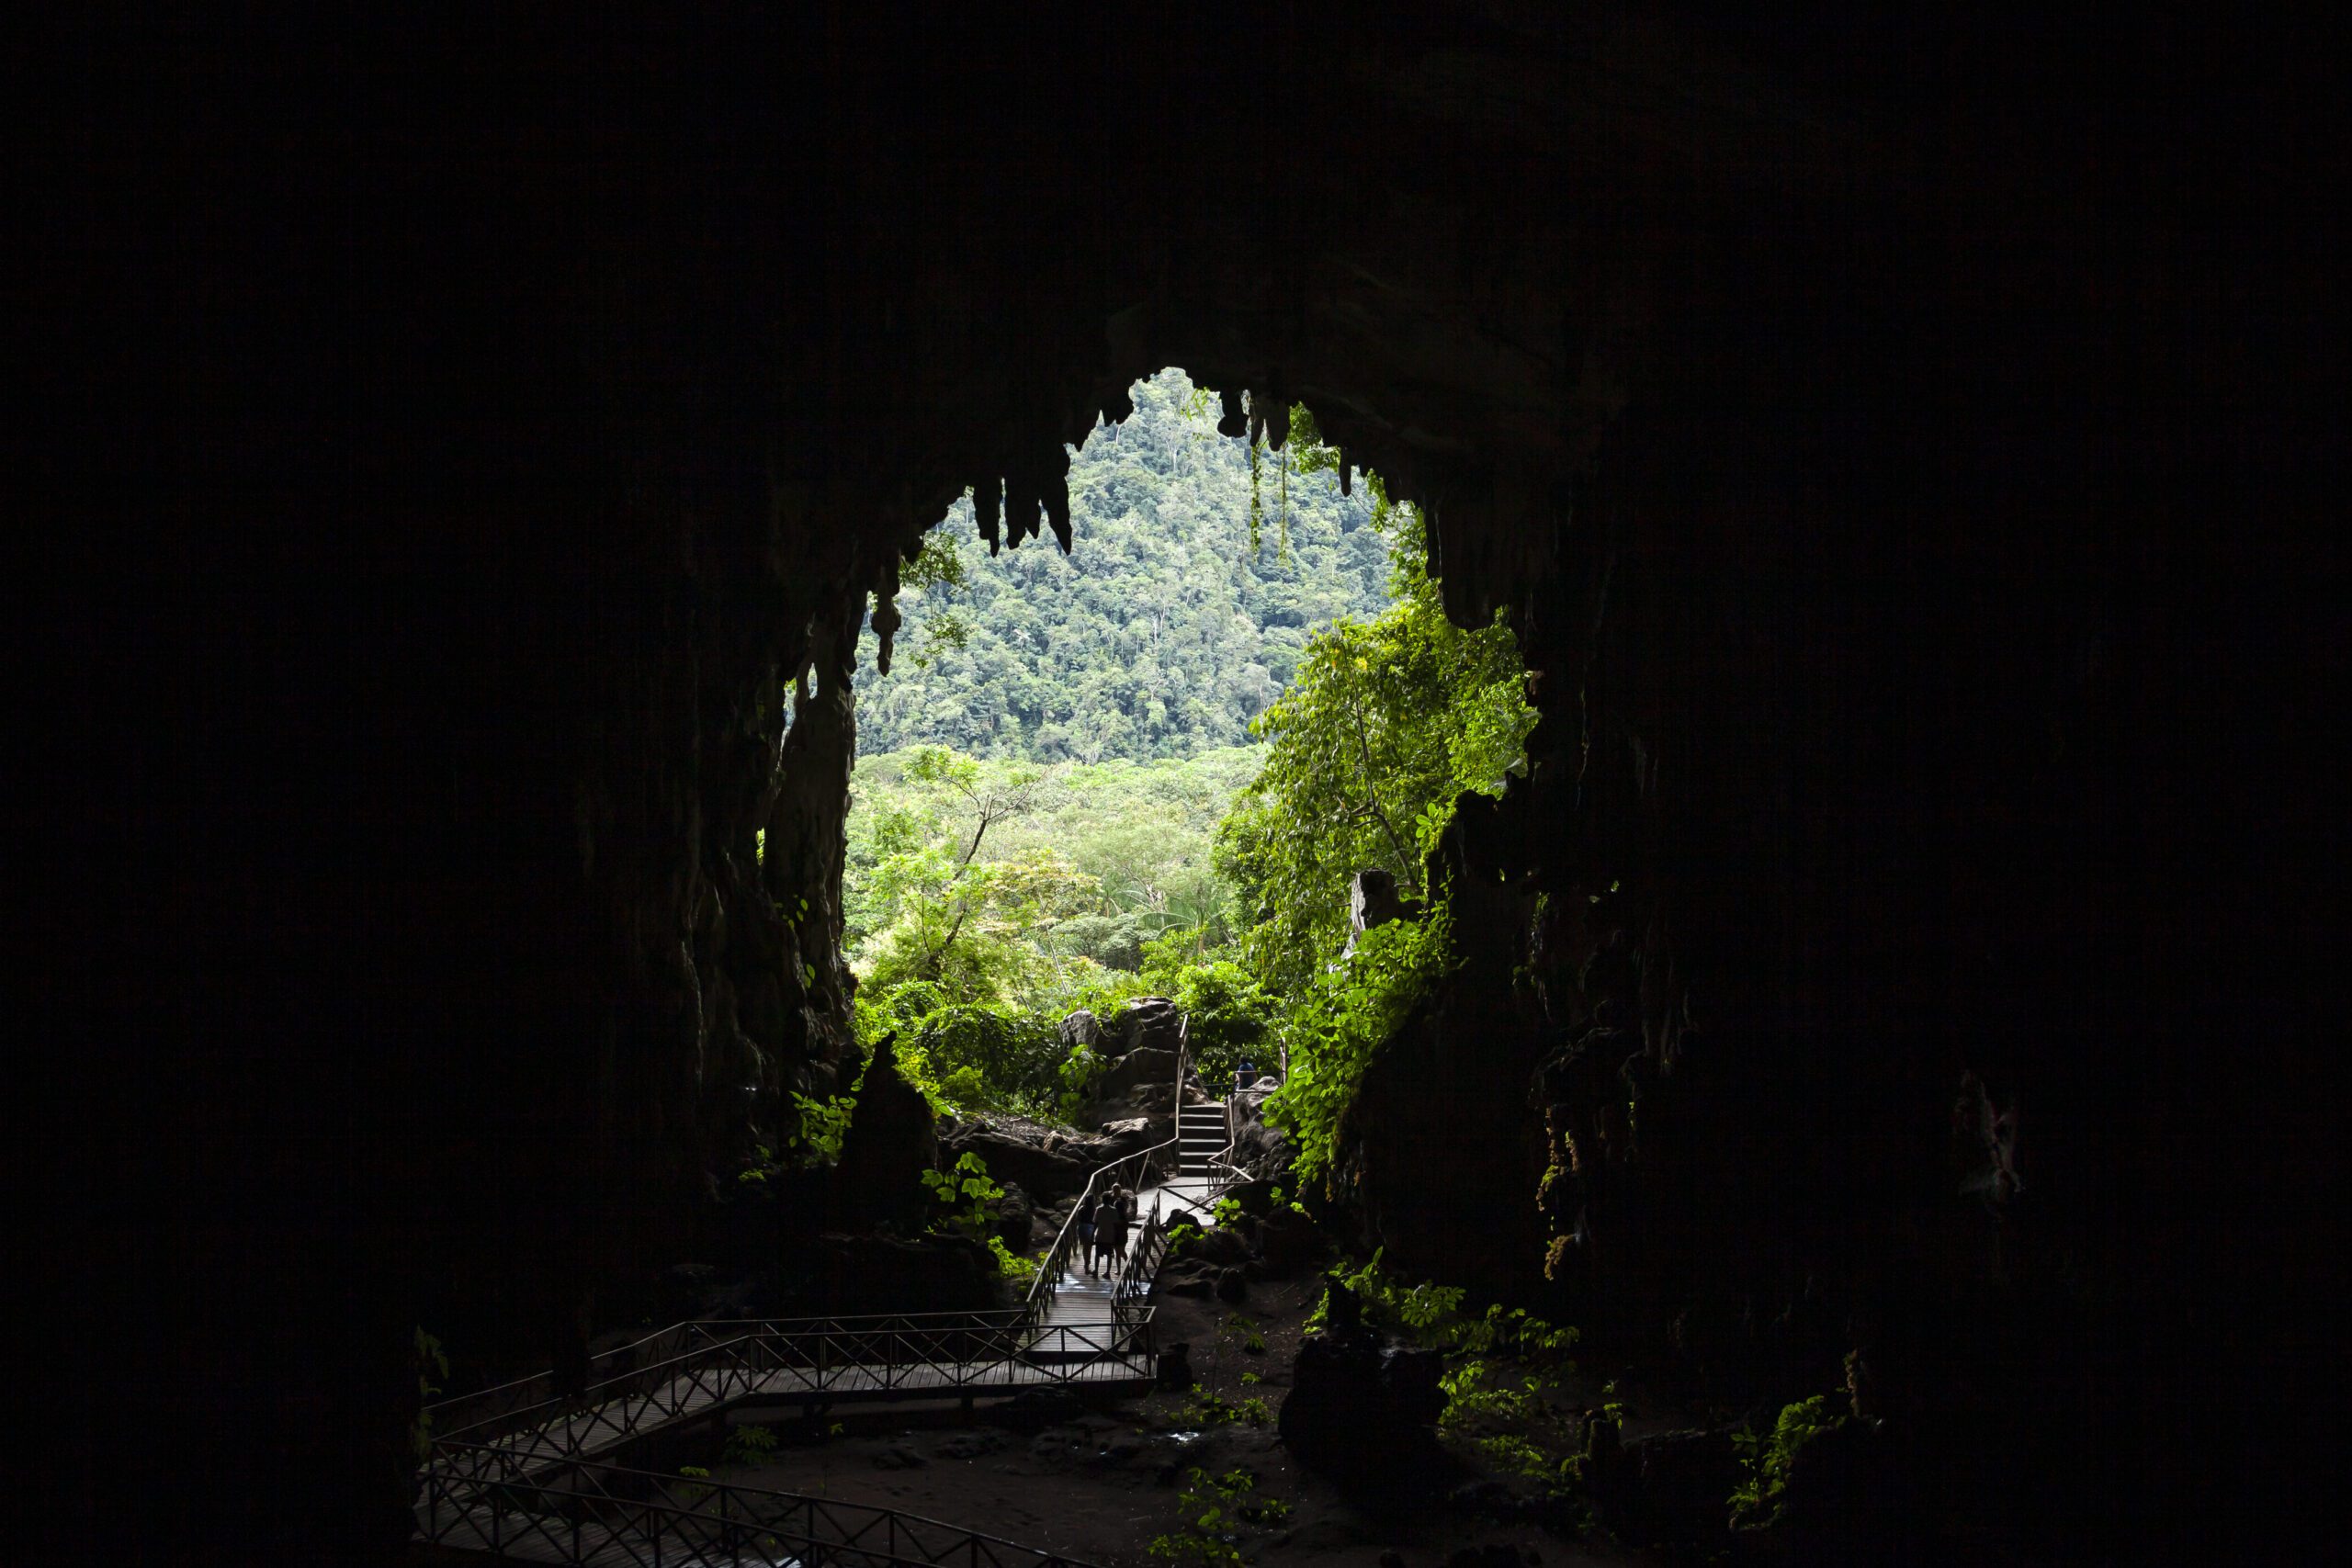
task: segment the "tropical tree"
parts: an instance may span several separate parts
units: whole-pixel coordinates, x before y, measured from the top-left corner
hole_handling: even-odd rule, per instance
[[[1442,894],[1424,884],[1424,865],[1464,791],[1499,795],[1536,716],[1524,697],[1524,671],[1512,634],[1503,621],[1468,631],[1448,621],[1427,562],[1419,516],[1379,497],[1374,514],[1391,547],[1391,607],[1370,620],[1341,619],[1309,639],[1292,685],[1251,727],[1269,743],[1264,765],[1220,827],[1215,862],[1236,888],[1248,927],[1241,940],[1252,968],[1270,989],[1294,995],[1340,953],[1349,937],[1350,881],[1359,871],[1385,869],[1407,896],[1427,899]]]

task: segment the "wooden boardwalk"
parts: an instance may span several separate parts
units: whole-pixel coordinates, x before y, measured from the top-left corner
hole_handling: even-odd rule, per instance
[[[1123,1272],[1142,1245],[1146,1221],[1157,1213],[1163,1223],[1171,1223],[1181,1214],[1205,1229],[1216,1224],[1209,1200],[1211,1183],[1205,1176],[1182,1176],[1143,1189],[1137,1194],[1138,1223],[1130,1232],[1126,1259],[1119,1267]],[[1115,1276],[1091,1273],[1075,1266],[1056,1285],[1052,1298],[1037,1319],[1042,1325],[1107,1322],[1113,1318]]]
[[[415,1513],[419,1538],[443,1546],[547,1563],[798,1568],[804,1562],[888,1565],[954,1562],[965,1568],[1065,1568],[1062,1558],[888,1510],[623,1471],[609,1457],[625,1443],[684,1423],[722,1421],[738,1405],[797,1404],[812,1412],[842,1401],[997,1397],[1050,1386],[1148,1387],[1157,1371],[1146,1298],[1166,1246],[1165,1225],[1181,1217],[1211,1228],[1218,1183],[1198,1150],[1170,1165],[1149,1151],[1099,1171],[1089,1190],[1125,1169],[1137,1184],[1137,1217],[1123,1258],[1101,1274],[1078,1267],[1053,1275],[1050,1292],[1000,1314],[943,1314],[776,1323],[688,1322],[648,1339],[663,1347],[651,1365],[610,1378],[576,1404],[554,1400],[523,1383],[523,1407],[445,1429],[438,1453],[421,1474]],[[1065,1229],[1046,1262],[1068,1258],[1073,1233]]]
[[[490,1441],[486,1444],[532,1463],[593,1458],[670,1425],[717,1416],[737,1404],[769,1403],[821,1405],[838,1402],[1014,1394],[1027,1389],[1050,1386],[1142,1384],[1154,1374],[1149,1353],[1113,1348],[1114,1328],[1106,1309],[1093,1325],[1053,1325],[1063,1333],[1048,1337],[1035,1360],[1010,1356],[973,1361],[775,1367],[758,1371],[731,1369],[690,1371],[646,1393],[608,1401],[562,1419]]]

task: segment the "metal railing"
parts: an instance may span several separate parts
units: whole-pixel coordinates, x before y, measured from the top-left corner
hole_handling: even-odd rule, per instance
[[[441,1400],[424,1406],[431,1431],[450,1434],[483,1428],[563,1396],[551,1372],[542,1372]],[[695,1331],[714,1326],[710,1322],[691,1320],[673,1324],[589,1358],[589,1387],[594,1387],[627,1376],[640,1368],[670,1360],[692,1348]]]
[[[1150,1309],[1146,1303],[1168,1248],[1168,1225],[1157,1213],[1144,1220],[1142,1233],[1133,1252],[1114,1274],[1112,1294],[1112,1307],[1115,1320],[1125,1321],[1139,1315],[1148,1325]]]
[[[1092,1173],[1034,1276],[1023,1310],[1033,1321],[1049,1307],[1061,1280],[1066,1277],[1077,1246],[1080,1219],[1089,1213],[1114,1184],[1136,1192],[1177,1172],[1179,1135],[1172,1134],[1169,1140],[1107,1163]],[[1181,1020],[1171,1108],[1180,1127],[1190,1020]]]
[[[551,1399],[459,1424],[435,1419],[440,1442],[489,1445],[537,1464],[577,1459],[690,1416],[707,1416],[754,1395],[786,1402],[923,1393],[956,1396],[982,1392],[1149,1377],[1154,1370],[1148,1307],[1114,1313],[1111,1321],[1037,1325],[1024,1308],[989,1313],[904,1314],[762,1322],[691,1322],[674,1328],[687,1342],[682,1352],[593,1384],[582,1397]]]
[[[573,1461],[548,1473],[498,1448],[445,1443],[442,1461],[421,1475],[415,1508],[418,1537],[430,1543],[552,1562],[620,1562],[653,1565],[726,1564],[730,1568],[1087,1568],[1076,1560],[897,1510],[715,1482],[667,1477],[601,1463]]]
[[[1035,1568],[1065,1559],[910,1516],[702,1481],[682,1500],[679,1482],[601,1463],[588,1456],[685,1418],[713,1418],[745,1399],[827,1403],[835,1398],[976,1393],[1150,1377],[1155,1370],[1148,1295],[1168,1247],[1168,1223],[1157,1213],[1144,1218],[1136,1247],[1114,1269],[1108,1322],[1041,1324],[1077,1248],[1078,1223],[1114,1184],[1139,1191],[1178,1174],[1181,1138],[1173,1136],[1093,1171],[1018,1308],[991,1312],[876,1314],[784,1320],[686,1320],[597,1356],[591,1365],[605,1373],[569,1396],[544,1372],[428,1405],[435,1455],[419,1472],[418,1533],[423,1540],[573,1563],[600,1553],[638,1562],[908,1563]],[[1181,1119],[1190,1021],[1180,1024],[1173,1099]]]

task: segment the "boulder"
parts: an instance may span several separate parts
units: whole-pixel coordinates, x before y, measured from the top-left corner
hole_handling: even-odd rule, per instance
[[[1533,1545],[1488,1544],[1458,1548],[1446,1558],[1445,1568],[1540,1568],[1541,1553]]]
[[[1063,1018],[1057,1030],[1057,1038],[1066,1048],[1073,1050],[1080,1046],[1100,1050],[1104,1032],[1100,1021],[1091,1010],[1080,1009]]]
[[[1097,1105],[1125,1104],[1136,1089],[1150,1086],[1172,1095],[1175,1082],[1177,1056],[1172,1045],[1163,1046],[1155,1043],[1137,1046],[1125,1053],[1104,1069],[1093,1086],[1092,1094]]]
[[[980,1155],[991,1177],[1001,1184],[1017,1184],[1035,1201],[1049,1201],[1078,1192],[1096,1167],[1117,1156],[1100,1152],[1093,1140],[1075,1136],[1045,1124],[1010,1117],[970,1118],[951,1123],[939,1141],[943,1156],[949,1164],[967,1151]]]
[[[1196,1261],[1221,1268],[1237,1267],[1249,1259],[1248,1245],[1236,1231],[1224,1226],[1197,1232],[1191,1235],[1172,1249],[1172,1256],[1179,1260]]]
[[[1089,1141],[1090,1169],[1167,1141],[1174,1136],[1173,1118],[1163,1116],[1128,1116],[1102,1123],[1098,1138]]]
[[[1856,1543],[1876,1540],[1884,1551],[1886,1539],[1902,1533],[1917,1516],[1910,1481],[1894,1463],[1881,1423],[1850,1419],[1804,1443],[1791,1458],[1779,1518],[1770,1533],[1793,1548],[1821,1550],[1835,1542],[1852,1551]]]
[[[1107,1029],[1098,1049],[1106,1055],[1122,1058],[1138,1049],[1176,1050],[1182,1037],[1182,1012],[1172,1000],[1162,997],[1137,998],[1128,1002],[1111,1029]]]
[[[1295,1159],[1295,1150],[1286,1135],[1259,1119],[1242,1122],[1235,1135],[1235,1163],[1255,1172],[1266,1182],[1288,1185]]]
[[[1428,1492],[1444,1478],[1445,1463],[1433,1427],[1445,1403],[1435,1352],[1385,1348],[1371,1333],[1340,1335],[1311,1334],[1301,1345],[1279,1421],[1280,1435],[1300,1463],[1323,1474],[1342,1490],[1359,1496]]]
[[[868,1067],[832,1177],[832,1210],[842,1224],[858,1227],[888,1224],[908,1235],[918,1231],[928,1219],[933,1201],[920,1175],[937,1167],[938,1142],[935,1121],[928,1100],[901,1074],[895,1064],[895,1033],[883,1037]]]
[[[1030,1245],[1035,1216],[1035,1204],[1025,1190],[1017,1183],[1005,1182],[1001,1196],[988,1204],[995,1234],[1008,1248],[1017,1252],[1025,1250]]]

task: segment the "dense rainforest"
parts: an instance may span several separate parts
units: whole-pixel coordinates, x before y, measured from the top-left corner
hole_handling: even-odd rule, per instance
[[[1502,622],[1467,632],[1447,620],[1426,567],[1420,523],[1370,475],[1345,487],[1306,409],[1292,410],[1284,442],[1219,434],[1214,400],[1172,369],[1134,387],[1135,416],[1098,429],[1072,460],[1073,550],[981,551],[968,497],[934,532],[902,583],[896,660],[885,673],[871,626],[856,679],[859,739],[843,904],[863,1035],[896,1034],[898,1065],[942,1110],[998,1109],[1069,1115],[1099,1064],[1057,1036],[1059,1021],[1080,1008],[1103,1016],[1142,994],[1171,996],[1188,1012],[1204,1069],[1219,1074],[1246,1055],[1289,1065],[1288,1083],[1269,1113],[1292,1132],[1306,1172],[1327,1160],[1336,1119],[1370,1054],[1448,958],[1447,889],[1425,885],[1427,859],[1463,791],[1499,794],[1533,721],[1513,634]],[[1360,932],[1351,916],[1353,884],[1363,872],[1394,892],[1402,919]]]
[[[870,624],[861,643],[856,680],[860,751],[870,756],[930,742],[978,756],[1036,761],[1165,759],[1250,742],[1249,725],[1293,679],[1312,629],[1342,615],[1364,618],[1384,609],[1389,554],[1365,487],[1342,494],[1335,459],[1306,442],[1295,452],[1219,434],[1216,398],[1173,368],[1133,386],[1134,413],[1120,423],[1100,425],[1071,457],[1068,481],[1074,548],[1069,556],[1045,547],[983,553],[968,497],[932,534],[923,560],[903,580],[899,660],[885,676]]]

